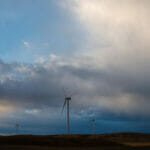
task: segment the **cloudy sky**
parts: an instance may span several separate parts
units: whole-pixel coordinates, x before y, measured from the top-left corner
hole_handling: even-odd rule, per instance
[[[71,107],[71,133],[91,133],[91,127],[90,119],[96,119],[96,133],[126,132],[150,132],[150,49],[150,21],[149,17],[150,11],[150,0],[20,0],[1,0],[0,3],[0,134],[11,134],[15,133],[15,126],[16,122],[20,124],[20,133],[25,134],[61,134],[66,132],[66,118],[65,113],[61,113],[62,107],[64,100],[64,93],[62,89],[64,89],[68,95],[73,92],[77,93],[72,96]]]

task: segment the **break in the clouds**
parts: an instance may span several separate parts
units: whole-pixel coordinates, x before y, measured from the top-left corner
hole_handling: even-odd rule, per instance
[[[64,38],[59,38],[53,34],[55,41],[57,51],[54,55],[49,49],[49,54],[43,55],[42,48],[38,49],[39,44],[35,39],[23,41],[23,45],[30,50],[39,57],[29,63],[24,63],[20,61],[8,63],[5,60],[0,62],[0,100],[1,120],[7,124],[18,120],[25,124],[34,126],[38,124],[42,127],[42,123],[51,124],[52,129],[56,123],[56,128],[61,128],[63,120],[60,114],[64,96],[62,88],[66,88],[68,92],[76,91],[71,103],[72,117],[73,126],[74,132],[77,127],[81,129],[81,124],[89,131],[85,126],[86,122],[91,118],[96,118],[98,125],[101,124],[101,132],[130,131],[139,131],[139,128],[144,131],[149,131],[148,127],[149,123],[150,89],[150,71],[149,67],[150,61],[149,42],[150,38],[150,34],[149,30],[150,22],[149,16],[150,12],[150,2],[147,0],[98,0],[64,0],[55,2],[53,1],[54,6],[64,15],[58,16],[61,18],[51,18],[51,21],[56,20],[64,20],[69,22],[68,26],[63,22],[62,28],[56,24],[55,33],[58,28],[63,35],[71,44],[69,42],[69,53],[64,50],[66,47]],[[51,50],[52,43],[54,48],[54,42],[44,45]],[[50,36],[43,34],[47,37],[47,41],[41,42],[42,47],[48,40]],[[130,122],[129,128],[125,127],[125,123]],[[143,124],[138,124],[137,120],[141,120]],[[47,27],[47,32],[52,31]],[[34,46],[29,41],[34,41]],[[111,125],[111,129],[108,131],[109,125]],[[64,48],[57,47],[59,44]],[[51,4],[47,0],[47,5]],[[37,3],[43,3],[41,0]],[[57,133],[62,132],[60,129]],[[63,18],[66,14],[67,18]],[[120,126],[120,130],[116,129]],[[47,122],[47,117],[50,121]],[[43,23],[41,27],[44,28]],[[62,55],[61,49],[64,53]]]

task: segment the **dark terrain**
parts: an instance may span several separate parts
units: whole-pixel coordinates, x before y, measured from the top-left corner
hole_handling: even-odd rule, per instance
[[[71,150],[121,150],[150,150],[150,135],[148,134],[128,133],[117,133],[119,134],[114,134],[94,135],[68,135],[70,136],[63,135],[59,135],[41,136],[27,135],[7,136],[0,136],[0,150]]]

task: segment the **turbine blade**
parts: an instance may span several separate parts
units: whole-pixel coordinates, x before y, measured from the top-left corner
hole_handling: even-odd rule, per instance
[[[62,112],[63,113],[66,103],[66,100],[65,100],[63,105]]]
[[[78,94],[77,90],[76,89],[71,91],[70,92],[70,97],[71,97]]]
[[[66,91],[63,87],[62,89],[64,97],[67,97],[66,92]]]
[[[77,93],[76,90],[74,93],[73,91],[70,95],[70,97],[71,97],[78,94]]]

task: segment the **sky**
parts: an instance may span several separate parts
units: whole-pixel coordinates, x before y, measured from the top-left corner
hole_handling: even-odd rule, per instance
[[[88,120],[95,119],[96,133],[133,132],[139,132],[150,133],[150,71],[149,67],[150,63],[150,29],[149,31],[150,21],[149,17],[150,11],[150,0],[51,0],[1,0],[0,3],[0,134],[15,134],[15,124],[18,122],[20,126],[19,130],[20,134],[62,134],[66,133],[66,110],[61,114],[64,98],[64,88],[67,95],[74,93],[70,105],[70,129],[72,134],[88,134],[92,133],[92,123]]]

